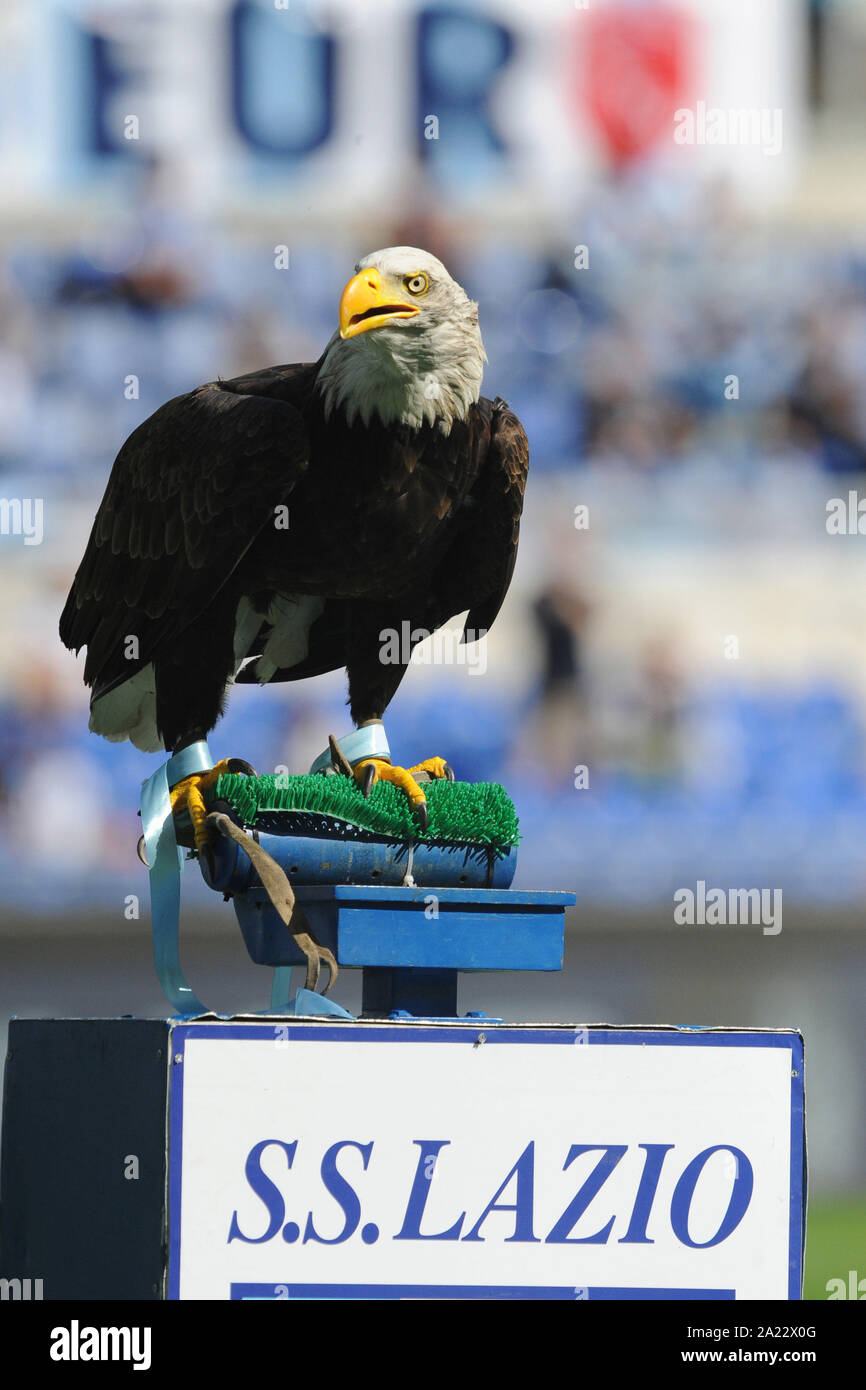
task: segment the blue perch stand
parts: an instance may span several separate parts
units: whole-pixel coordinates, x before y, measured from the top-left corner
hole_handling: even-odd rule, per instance
[[[345,835],[275,834],[262,827],[254,832],[258,841],[290,878],[296,899],[320,945],[331,949],[340,967],[363,970],[362,1017],[456,1018],[458,973],[485,971],[560,971],[563,964],[565,908],[577,900],[568,892],[511,890],[516,867],[517,847],[497,850],[477,845],[406,844],[363,836],[347,826]],[[276,971],[270,1009],[282,1013],[289,1005],[291,968],[305,965],[305,958],[270,902],[249,859],[231,839],[221,839],[199,861],[207,885],[231,897],[250,959]],[[305,989],[290,1007],[297,1013],[346,1012]]]
[[[340,966],[363,969],[362,1016],[386,1017],[401,1013],[427,1017],[457,1017],[457,979],[460,971],[560,971],[563,964],[565,907],[577,901],[574,894],[563,892],[336,884],[332,885],[295,885],[296,897],[321,945],[331,948]],[[248,890],[235,898],[236,913],[251,960],[278,968],[304,964],[304,958],[274,910],[262,888]]]

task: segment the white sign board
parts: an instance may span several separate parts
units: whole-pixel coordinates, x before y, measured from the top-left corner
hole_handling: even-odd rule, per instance
[[[785,1299],[800,1296],[803,1186],[803,1041],[793,1032],[308,1022],[194,1023],[173,1028],[171,1053],[169,1297],[185,1299],[278,1298],[596,1298]]]

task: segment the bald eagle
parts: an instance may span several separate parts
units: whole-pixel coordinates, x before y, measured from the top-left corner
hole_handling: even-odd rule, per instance
[[[378,724],[402,679],[408,658],[383,660],[383,633],[409,631],[414,642],[468,608],[463,640],[490,629],[512,579],[528,462],[526,432],[504,402],[480,396],[484,356],[476,306],[435,257],[417,248],[393,246],[360,260],[339,301],[339,325],[318,362],[272,367],[230,380],[213,381],[166,403],[132,433],[118,454],[60,621],[60,638],[69,649],[88,648],[83,680],[91,688],[90,729],[112,741],[129,740],[142,751],[177,750],[205,737],[219,719],[231,683],[297,680],[346,667],[352,720],[357,727]],[[416,772],[438,777],[451,772],[440,757],[404,770],[381,756],[361,758],[352,769],[366,791],[379,776],[403,786],[423,825],[427,810]]]

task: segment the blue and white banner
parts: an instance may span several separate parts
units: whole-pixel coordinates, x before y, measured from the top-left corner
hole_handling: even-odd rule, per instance
[[[144,171],[158,163],[178,203],[233,210],[238,218],[285,204],[294,221],[390,214],[430,186],[458,204],[525,223],[531,206],[572,216],[582,189],[603,167],[649,157],[697,179],[724,177],[761,203],[787,189],[801,144],[804,16],[785,0],[645,0],[533,0],[485,0],[484,4],[400,0],[134,0],[6,0],[0,20],[0,175],[8,209],[99,198],[128,199]]]
[[[802,1040],[797,1033],[377,1023],[308,1023],[190,1023],[173,1027],[171,1052],[169,1297],[185,1299],[403,1298],[697,1299],[787,1299],[801,1296],[804,1144]]]

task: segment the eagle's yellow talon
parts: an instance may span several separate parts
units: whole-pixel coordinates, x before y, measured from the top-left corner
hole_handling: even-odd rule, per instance
[[[361,760],[353,769],[356,781],[368,792],[378,780],[388,781],[402,789],[413,806],[426,800],[423,792],[409,770],[391,764],[388,760],[376,757]],[[375,774],[370,779],[369,770],[372,766]]]
[[[426,772],[434,781],[446,778],[453,781],[453,773],[447,761],[443,757],[433,756],[408,769],[409,773]]]
[[[215,784],[219,776],[230,771],[229,760],[225,759],[217,763],[213,768],[206,771],[192,774],[175,785],[169,792],[173,814],[186,811],[192,825],[195,848],[199,852],[209,844],[210,834],[205,825],[207,813],[203,792]]]
[[[427,826],[427,800],[424,792],[413,774],[419,772],[426,773],[431,779],[454,778],[448,762],[440,757],[433,757],[408,769],[393,765],[386,759],[378,757],[365,758],[354,766],[353,773],[356,781],[366,796],[378,780],[385,780],[402,789],[406,795],[413,813],[419,821],[423,831]]]

